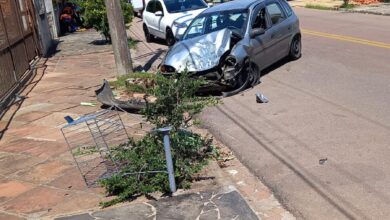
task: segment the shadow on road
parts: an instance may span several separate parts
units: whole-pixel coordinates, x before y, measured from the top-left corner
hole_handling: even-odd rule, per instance
[[[140,66],[135,67],[134,71],[149,71],[153,65],[154,62],[159,59],[161,55],[166,51],[162,49],[159,49],[155,52],[144,54],[135,58],[134,59],[134,60],[141,59],[148,56],[153,55],[150,59],[148,59],[144,65],[145,66],[138,65]]]

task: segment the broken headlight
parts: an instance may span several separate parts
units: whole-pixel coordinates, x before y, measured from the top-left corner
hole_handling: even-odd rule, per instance
[[[174,73],[176,71],[174,67],[167,65],[161,65],[160,67],[160,71],[163,73]]]
[[[227,79],[231,79],[235,76],[237,71],[236,68],[237,61],[236,60],[233,56],[229,56],[225,59],[224,64],[222,69],[224,76],[224,78]]]

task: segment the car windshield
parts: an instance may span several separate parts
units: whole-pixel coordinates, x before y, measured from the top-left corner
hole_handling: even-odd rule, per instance
[[[187,29],[184,35],[183,40],[188,39],[207,34],[227,28],[240,35],[243,36],[245,32],[247,21],[248,14],[246,9],[244,10],[222,11],[202,14],[193,20],[189,27]]]
[[[200,9],[208,7],[206,3],[202,0],[164,0],[165,5],[168,12],[171,13],[175,13],[188,11]]]

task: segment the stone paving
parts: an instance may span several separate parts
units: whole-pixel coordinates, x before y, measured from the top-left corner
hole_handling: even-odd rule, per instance
[[[91,189],[87,188],[74,163],[60,131],[60,127],[65,123],[64,116],[69,115],[74,117],[95,111],[100,107],[92,107],[80,106],[80,102],[97,102],[93,91],[100,86],[103,78],[113,77],[114,65],[113,54],[108,50],[93,53],[92,46],[82,41],[74,40],[75,35],[70,35],[61,39],[64,43],[59,44],[58,53],[53,57],[47,60],[41,60],[37,65],[35,76],[21,94],[25,99],[13,105],[1,120],[5,132],[0,142],[0,219],[20,219],[25,218],[40,219],[59,214],[94,208],[104,197],[100,189]],[[98,35],[87,33],[78,33],[78,38],[90,40]]]
[[[193,220],[229,219],[244,220],[256,220],[258,219],[251,209],[234,187],[226,187],[216,190],[211,190],[203,192],[181,195],[170,198],[166,198],[155,201],[140,203],[108,209],[103,211],[99,211],[58,218],[55,220],[67,220],[94,219],[109,220],[113,219],[134,220],[151,220],[155,219],[168,220],[186,220],[184,219]]]

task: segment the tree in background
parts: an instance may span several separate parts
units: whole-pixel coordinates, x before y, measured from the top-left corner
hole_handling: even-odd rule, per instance
[[[109,26],[107,17],[106,8],[104,0],[89,0],[87,1],[79,1],[80,6],[84,9],[83,16],[84,22],[87,27],[92,27],[98,31],[105,36],[106,40],[111,41],[110,37]],[[120,0],[124,19],[125,23],[131,23],[133,16],[133,10],[132,5],[125,0]]]

